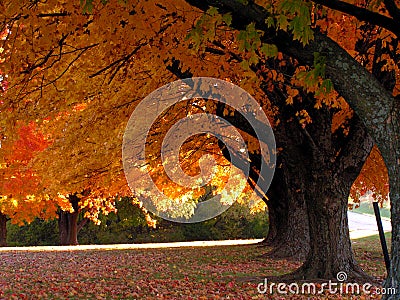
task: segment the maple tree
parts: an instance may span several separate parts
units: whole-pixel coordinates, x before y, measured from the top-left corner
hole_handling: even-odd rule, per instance
[[[308,94],[292,88],[297,84],[290,61],[281,59],[280,66],[258,58],[253,69],[260,77],[266,78],[263,83],[265,93],[274,104],[280,108],[279,122],[275,130],[284,160],[282,171],[278,170],[275,181],[269,192],[268,204],[272,230],[267,240],[274,245],[277,255],[302,257],[308,253],[308,228],[313,231],[312,248],[303,267],[289,276],[296,278],[316,278],[320,276],[324,278],[334,278],[339,270],[345,270],[350,276],[368,278],[353,259],[347,227],[347,200],[352,183],[356,178],[372,146],[372,143],[359,119],[346,112],[348,109],[343,100],[335,95],[325,99],[320,95],[313,101]],[[213,37],[212,41],[219,51],[224,54],[224,50],[241,62],[239,53],[232,54],[234,47],[226,50],[221,41]],[[251,130],[244,127],[238,115],[231,117],[220,113],[233,124],[244,130]],[[211,10],[195,25],[212,23],[207,19],[215,17],[215,13]],[[260,158],[255,154],[251,159],[256,165]],[[309,228],[307,215],[313,216]],[[308,202],[308,214],[305,210],[304,201]],[[288,81],[282,80],[285,76],[289,77]],[[267,70],[272,64],[275,69]],[[321,219],[328,221],[321,225]],[[317,175],[320,179],[316,186]],[[211,53],[219,53],[214,49]],[[320,257],[317,262],[314,257]],[[293,97],[297,98],[294,104]],[[279,208],[280,214],[276,215]]]
[[[179,6],[173,5],[164,6],[154,2],[124,6],[117,3],[105,8],[102,4],[96,4],[91,13],[83,14],[79,3],[43,3],[39,4],[3,2],[3,28],[12,28],[2,46],[6,57],[4,64],[10,83],[4,98],[3,109],[13,112],[2,119],[6,135],[13,132],[12,120],[16,118],[27,120],[37,120],[43,130],[53,140],[52,144],[36,156],[32,164],[34,169],[41,177],[47,193],[51,197],[62,195],[74,214],[85,209],[85,216],[95,220],[100,210],[110,211],[115,197],[130,194],[125,180],[120,157],[121,143],[127,120],[134,107],[144,96],[157,87],[172,80],[174,76],[168,68],[174,64],[174,59],[180,51],[171,46],[165,47],[162,56],[148,51],[149,47],[159,47],[163,44],[179,45],[186,35],[185,29],[171,26],[180,21],[183,25],[188,17]],[[73,220],[64,223],[74,224],[74,228],[66,231],[74,232],[74,238],[67,243],[76,243],[77,215],[69,215]],[[102,23],[110,25],[112,32],[105,33]],[[203,74],[208,74],[208,66],[203,66]],[[136,67],[144,68],[139,72],[131,72]],[[23,50],[27,45],[31,45],[29,53]],[[174,38],[177,29],[181,40]],[[187,53],[187,61],[194,55]],[[60,212],[60,223],[63,218],[63,212]],[[193,11],[193,16],[199,16],[198,12]],[[187,31],[192,27],[186,23]],[[156,21],[157,26],[149,26]],[[74,23],[74,31],[69,30]],[[132,43],[124,43],[128,38]]]
[[[388,170],[390,186],[390,196],[392,207],[392,223],[393,227],[392,238],[392,264],[386,286],[399,287],[398,256],[398,249],[399,245],[397,240],[399,225],[397,209],[399,205],[399,167],[398,163],[399,153],[398,136],[399,132],[398,115],[398,101],[394,99],[397,91],[393,91],[393,95],[368,72],[368,70],[329,37],[321,31],[312,29],[310,9],[314,7],[307,2],[299,1],[298,5],[286,6],[278,6],[277,17],[282,16],[277,24],[278,30],[269,28],[265,21],[271,13],[255,3],[248,3],[244,4],[239,1],[207,1],[200,3],[196,1],[189,2],[203,9],[210,4],[231,12],[239,27],[254,22],[256,28],[263,30],[262,38],[276,44],[280,50],[296,58],[303,63],[318,66],[313,70],[319,75],[326,75],[334,84],[336,89],[346,100],[359,116],[374,139],[381,152]],[[396,19],[398,10],[395,3],[391,1],[385,1],[383,9],[388,14],[373,11],[378,9],[377,5],[366,8],[341,2],[330,2],[320,1],[319,3],[354,16],[361,21],[378,27],[380,32],[390,41],[394,41],[394,53],[397,49],[396,38],[398,25]],[[323,58],[323,65],[316,63],[315,52],[321,53]],[[303,15],[296,13],[302,9],[307,13]],[[304,47],[298,44],[293,38],[300,40]],[[337,28],[340,24],[327,22]],[[299,26],[299,22],[304,22],[305,27]],[[392,65],[396,68],[396,59]],[[327,85],[330,81],[323,81]],[[318,77],[312,75],[308,78]],[[283,13],[288,13],[287,17]]]
[[[287,53],[316,66],[314,73],[302,71],[304,86],[309,81],[315,82],[306,87],[311,90],[315,85],[322,89],[330,89],[329,81],[318,79],[318,75],[329,74],[330,69],[324,67],[324,56],[315,57],[308,52],[300,53],[294,52],[301,47],[292,43],[292,38],[283,32],[271,33],[270,42],[276,42],[278,49],[271,43],[261,43],[260,33],[255,29],[272,30],[265,27],[265,15],[261,8],[254,5],[244,5],[234,2],[224,3],[223,8],[233,13],[221,17],[215,9],[208,12],[211,17],[192,30],[192,23],[187,21],[201,18],[202,14],[183,2],[163,3],[149,1],[145,3],[109,4],[86,2],[88,11],[83,15],[79,3],[3,3],[3,29],[12,28],[8,35],[17,42],[11,44],[4,39],[2,47],[7,58],[4,63],[10,82],[3,107],[14,111],[12,116],[27,120],[38,119],[55,142],[35,158],[34,167],[36,172],[41,175],[50,194],[74,195],[86,192],[88,196],[80,203],[94,208],[95,213],[105,204],[94,205],[96,199],[112,199],[115,195],[128,193],[121,165],[120,152],[122,137],[129,115],[141,99],[156,88],[175,79],[178,71],[184,75],[195,70],[197,76],[212,76],[229,79],[250,91],[263,107],[273,115],[274,111],[249,66],[258,63],[258,47],[268,57],[275,57],[282,46]],[[243,31],[221,30],[217,33],[224,35],[222,45],[203,47],[202,39],[214,42],[216,33],[210,30],[204,35],[201,26],[207,26],[207,22],[236,26]],[[310,117],[313,111],[312,107],[310,111],[302,109],[294,115],[305,125],[311,120],[318,118],[319,113],[314,111],[314,118]],[[284,88],[290,97],[282,99],[290,104],[299,99],[296,89]],[[299,24],[292,23],[294,28],[306,28],[304,43],[308,42],[312,30],[307,30],[303,20],[296,19]],[[220,3],[189,1],[203,9],[208,9],[208,5]],[[320,180],[322,186],[330,179],[322,169]],[[275,82],[274,78],[285,75],[271,70],[271,79],[265,82]],[[319,106],[326,105],[321,95],[315,99]],[[241,61],[236,54],[244,52],[244,57]],[[319,190],[314,186],[311,193],[318,194]],[[7,132],[12,132],[14,128],[5,126]],[[340,200],[347,200],[347,195],[341,195]],[[297,32],[296,38],[302,39],[303,35]],[[190,31],[192,40],[185,39]],[[317,136],[323,134],[317,130],[313,134]],[[23,51],[28,45],[32,51]],[[198,49],[206,51],[196,55]],[[225,61],[222,68],[215,68]],[[50,117],[52,122],[43,122]],[[308,47],[316,45],[311,41]],[[318,156],[319,161],[326,158]],[[331,120],[328,127],[331,132]],[[336,100],[328,97],[327,101]]]

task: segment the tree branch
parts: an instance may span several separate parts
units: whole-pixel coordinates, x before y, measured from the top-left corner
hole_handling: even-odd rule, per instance
[[[84,218],[77,226],[77,232],[81,232],[79,231],[87,224],[89,220],[86,218]]]
[[[385,7],[386,7],[389,13],[394,19],[399,20],[400,20],[400,10],[397,6],[395,2],[392,0],[384,0]]]
[[[46,13],[41,13],[37,14],[37,17],[41,18],[52,17],[68,16],[72,14],[71,13],[64,11],[62,12]]]
[[[276,31],[268,28],[265,23],[265,19],[269,14],[264,8],[256,4],[242,5],[238,1],[226,0],[185,0],[189,3],[200,8],[206,6],[214,6],[226,12],[231,12],[233,19],[232,25],[237,29],[243,29],[249,23],[254,22],[257,28],[266,32],[269,43],[275,43],[280,51],[296,59],[302,64],[312,66],[314,62],[314,52],[320,53],[326,57],[326,76],[332,80],[338,93],[345,98],[352,108],[353,108],[369,130],[375,141],[381,149],[388,147],[386,134],[384,130],[372,130],[383,124],[387,124],[387,119],[395,101],[394,97],[381,85],[379,81],[362,66],[348,53],[334,41],[327,36],[317,31],[314,32],[314,38],[309,44],[304,47],[288,33],[280,30]]]
[[[89,74],[89,78],[93,78],[97,76],[114,67],[115,67],[115,69],[112,74],[110,79],[109,82],[110,83],[122,66],[134,55],[144,46],[148,43],[147,42],[143,42],[143,39],[141,39],[138,45],[134,48],[132,52],[113,62],[105,67],[94,73],[90,75]]]
[[[356,178],[360,172],[367,157],[372,149],[373,145],[373,139],[369,136],[365,127],[357,115],[354,115],[351,120],[350,128],[350,132],[346,138],[345,142],[338,155],[335,162],[335,172],[338,174],[343,174],[343,177],[348,178],[347,182],[352,185],[353,178]]]
[[[348,3],[343,1],[331,0],[312,0],[313,2],[327,7],[347,14],[355,17],[359,20],[385,28],[393,33],[397,36],[400,36],[400,22],[397,22],[400,18],[396,19],[393,15],[394,18],[390,18],[385,16],[357,6]],[[392,0],[385,0],[385,6],[387,2],[392,2]]]

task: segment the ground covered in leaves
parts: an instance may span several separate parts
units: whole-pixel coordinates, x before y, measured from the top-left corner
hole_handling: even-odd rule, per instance
[[[318,297],[313,295],[300,295],[260,294],[257,290],[259,282],[250,279],[267,277],[287,273],[299,266],[301,262],[269,259],[259,257],[266,250],[257,245],[234,246],[170,248],[163,249],[60,251],[39,251],[35,252],[19,251],[0,252],[0,299],[35,299],[39,298],[50,299],[300,299],[356,299],[380,299],[377,295],[364,295],[352,296],[324,294]],[[372,243],[369,239],[357,241],[353,246],[358,259],[363,267],[370,274],[382,279],[385,271],[379,247],[368,249]]]

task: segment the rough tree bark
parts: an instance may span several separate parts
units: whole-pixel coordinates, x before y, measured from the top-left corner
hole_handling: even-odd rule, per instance
[[[268,222],[269,224],[268,233],[265,240],[261,243],[273,247],[278,244],[279,237],[283,236],[286,232],[288,224],[288,202],[285,196],[286,191],[286,187],[284,184],[284,176],[282,168],[278,167],[275,171],[274,177],[272,182],[270,188],[267,193],[268,200],[264,200],[267,205],[268,209]],[[277,165],[280,165],[279,158]]]
[[[280,156],[282,168],[278,170],[269,194],[272,201],[267,203],[271,211],[272,232],[269,238],[269,242],[274,248],[270,255],[281,257],[286,257],[298,255],[299,260],[311,249],[302,268],[285,277],[292,279],[317,278],[336,278],[336,274],[340,271],[346,271],[348,275],[358,279],[370,278],[358,267],[353,255],[348,229],[347,216],[347,201],[352,184],[358,175],[373,145],[372,140],[358,117],[354,116],[349,125],[350,133],[346,136],[332,134],[331,130],[332,122],[332,113],[327,107],[317,110],[310,105],[309,113],[312,117],[313,123],[304,128],[297,122],[284,119],[277,133],[277,140],[282,148]],[[231,124],[248,133],[252,134],[252,130],[246,126],[240,115],[234,114],[225,117]],[[253,167],[257,167],[257,158],[250,154],[250,158],[253,163]],[[297,110],[283,106],[286,115],[291,116],[286,110]],[[303,103],[307,102],[313,103],[311,99],[304,97]],[[278,209],[287,209],[286,214]],[[321,213],[325,222],[321,222]],[[216,113],[223,111],[220,107]],[[277,222],[278,216],[283,218]],[[308,236],[308,227],[311,231]]]
[[[277,180],[271,184],[271,186],[267,193],[269,200],[267,201],[269,220],[269,224],[270,230],[264,244],[272,248],[269,252],[264,255],[273,258],[289,258],[301,261],[305,258],[309,250],[309,244],[308,221],[307,212],[303,195],[303,189],[295,189],[292,184],[292,188],[288,188],[288,182],[293,183],[293,181],[301,182],[301,177],[293,177],[293,172],[289,176],[285,175],[283,170],[278,170],[275,174]],[[283,166],[280,168],[287,168]]]
[[[282,149],[278,157],[277,167],[271,187],[267,192],[268,199],[267,203],[270,221],[269,224],[276,228],[276,235],[267,237],[266,245],[273,246],[271,250],[266,256],[277,258],[293,258],[301,261],[305,258],[309,250],[309,234],[307,210],[304,197],[307,168],[306,163],[307,159],[304,155],[302,138],[297,125],[293,122],[282,121],[274,131],[275,133],[278,148]]]

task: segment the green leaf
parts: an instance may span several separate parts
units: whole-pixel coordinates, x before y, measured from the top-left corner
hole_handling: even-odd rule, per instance
[[[228,14],[224,14],[222,17],[223,22],[224,21],[227,26],[230,26],[232,22],[232,15],[230,13],[226,13]]]
[[[270,16],[271,17],[268,17],[265,21],[266,24],[268,28],[274,27],[275,26],[275,22],[274,18]]]
[[[328,94],[329,93],[333,90],[333,84],[331,80],[330,79],[327,79],[323,80],[323,81],[321,85],[321,89],[322,89],[324,93]]]
[[[313,31],[310,26],[306,26],[304,29],[302,37],[302,41],[303,45],[304,45],[308,44],[312,39],[313,41],[314,35]]]
[[[289,24],[287,17],[284,15],[279,15],[277,19],[277,27],[282,30],[287,31]]]
[[[83,13],[91,13],[93,10],[93,0],[80,0],[80,4],[82,8]]]
[[[244,70],[248,70],[250,69],[250,65],[248,61],[247,60],[243,60],[240,64],[241,66]]]
[[[273,44],[263,43],[260,49],[261,52],[267,57],[276,57],[278,53],[278,49],[276,45]]]
[[[241,53],[242,52],[247,49],[247,43],[248,45],[247,38],[247,32],[243,30],[242,31],[241,30],[237,36],[238,44],[238,49]]]
[[[248,62],[250,65],[254,65],[258,63],[259,62],[259,58],[254,51],[253,53],[250,57],[248,61]]]
[[[215,7],[210,7],[207,11],[206,13],[212,16],[216,16],[218,13],[218,9]]]

